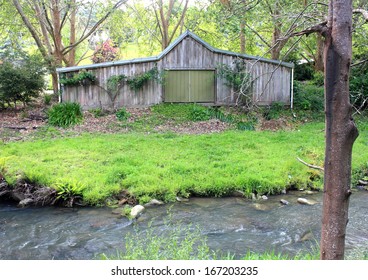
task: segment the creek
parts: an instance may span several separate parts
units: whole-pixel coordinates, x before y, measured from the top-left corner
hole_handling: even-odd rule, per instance
[[[168,230],[165,221],[169,215],[173,221],[185,226],[199,226],[202,235],[207,238],[207,243],[211,249],[223,252],[229,252],[236,257],[244,256],[247,251],[259,252],[270,251],[280,252],[293,255],[303,252],[308,252],[319,243],[321,214],[322,210],[322,193],[307,194],[300,192],[289,192],[284,195],[271,196],[266,200],[260,200],[254,201],[237,197],[225,198],[192,198],[186,202],[180,202],[147,208],[140,218],[134,223],[126,218],[115,215],[110,208],[70,208],[40,207],[20,208],[4,203],[0,203],[0,259],[6,260],[85,259],[95,259],[102,253],[109,255],[123,249],[124,236],[129,232],[133,233],[135,226],[144,231],[151,227],[161,232]],[[364,191],[353,192],[350,203],[346,242],[346,252],[348,256],[359,252],[367,255],[368,241],[368,192]],[[297,197],[303,197],[316,203],[313,205],[302,205],[297,202]],[[284,205],[280,204],[281,199],[287,200],[290,204]]]

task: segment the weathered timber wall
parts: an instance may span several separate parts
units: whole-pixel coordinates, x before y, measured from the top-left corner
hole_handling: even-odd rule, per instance
[[[107,91],[107,82],[108,78],[114,75],[119,75],[123,74],[127,76],[133,76],[136,74],[140,74],[150,70],[155,67],[155,62],[146,62],[144,63],[132,63],[114,66],[89,69],[97,78],[96,84],[81,86],[63,86],[62,102],[79,102],[84,109],[99,108],[118,108],[124,106],[128,107],[143,106],[154,104],[161,102],[162,85],[161,84],[151,80],[139,90],[135,91],[130,89],[126,83],[121,88],[115,100],[114,105]]]
[[[226,64],[232,67],[237,59],[243,59],[246,63],[247,69],[251,75],[253,101],[259,105],[268,105],[275,101],[279,101],[289,105],[291,93],[291,74],[292,68],[276,62],[263,59],[251,58],[248,56],[214,49],[192,36],[185,36],[171,48],[166,50],[162,54],[157,57],[110,63],[91,65],[85,68],[95,74],[98,81],[96,85],[76,86],[64,86],[62,90],[62,101],[79,102],[84,109],[97,108],[119,108],[123,106],[129,107],[140,106],[147,106],[160,103],[164,100],[165,86],[155,81],[149,81],[142,89],[135,92],[129,89],[128,85],[123,85],[113,105],[112,102],[106,90],[107,79],[113,75],[119,75],[123,74],[129,77],[141,74],[157,66],[159,71],[174,69],[190,69],[197,70],[202,69],[213,70],[217,70],[219,64]],[[220,105],[224,104],[231,105],[235,104],[238,98],[237,94],[229,87],[225,83],[220,77],[216,77],[215,96],[215,103]],[[82,67],[76,67],[67,72],[68,67],[61,72],[65,74],[84,69]]]

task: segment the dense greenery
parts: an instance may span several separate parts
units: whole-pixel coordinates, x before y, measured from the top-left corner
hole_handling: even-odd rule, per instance
[[[322,112],[324,108],[324,91],[323,87],[315,85],[313,82],[309,81],[300,82],[295,80],[294,85],[294,107],[299,110],[303,110],[317,112]]]
[[[127,83],[130,89],[136,91],[141,90],[146,83],[151,80],[155,80],[159,82],[161,82],[160,78],[160,74],[156,66],[153,68],[145,72],[140,74],[136,74],[135,76],[127,78]]]
[[[117,119],[121,121],[125,121],[129,118],[130,114],[127,112],[125,108],[121,108],[121,109],[117,111],[115,115],[116,115]]]
[[[70,75],[72,76],[65,76],[64,74],[64,77],[60,79],[60,83],[64,85],[74,85],[72,86],[79,85],[85,85],[89,83],[95,83],[96,81],[96,77],[92,72],[84,71],[86,70],[73,74]]]
[[[17,102],[22,102],[24,105],[27,104],[35,98],[44,90],[45,86],[44,76],[46,72],[46,70],[38,56],[30,56],[24,55],[17,60],[7,59],[0,65],[0,108],[5,108],[6,105],[10,107],[12,103],[16,108]]]

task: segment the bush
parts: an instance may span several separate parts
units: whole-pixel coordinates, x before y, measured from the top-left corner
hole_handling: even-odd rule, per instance
[[[313,84],[305,82],[301,82],[295,81],[294,86],[294,109],[313,111],[317,112],[324,110],[324,91],[323,87],[317,86]]]
[[[115,48],[113,41],[109,39],[101,44],[96,46],[92,59],[93,63],[101,63],[106,62],[113,61],[117,59],[119,55],[119,50],[116,46]]]
[[[312,63],[299,63],[295,62],[294,75],[294,79],[298,81],[302,81],[311,80],[313,79],[314,71],[315,71]]]
[[[41,59],[37,56],[24,56],[20,62],[9,61],[5,60],[0,66],[0,107],[4,108],[6,103],[9,107],[12,103],[16,108],[17,102],[21,102],[25,105],[29,103],[34,98],[38,97],[45,87],[44,75],[46,71],[42,64]]]
[[[122,108],[118,111],[116,112],[116,116],[119,121],[123,121],[127,120],[130,116],[130,115],[126,110],[124,107]]]
[[[265,110],[264,117],[268,120],[275,119],[279,118],[281,113],[285,108],[285,103],[281,102],[272,102],[271,107],[270,105],[266,111]]]
[[[80,104],[76,103],[62,103],[60,104],[54,105],[53,107],[49,109],[47,113],[48,117],[48,121],[50,125],[66,128],[77,124],[81,122],[83,118],[83,113]]]

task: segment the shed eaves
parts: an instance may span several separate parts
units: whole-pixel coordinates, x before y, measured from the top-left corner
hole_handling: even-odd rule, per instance
[[[188,30],[182,34],[171,44],[157,56],[142,58],[137,58],[128,60],[124,60],[109,62],[94,64],[79,66],[65,67],[56,69],[57,72],[62,73],[78,71],[84,69],[90,69],[107,67],[114,66],[137,63],[152,62],[159,61],[173,49],[183,40],[187,37],[191,37],[209,50],[213,52],[227,55],[239,57],[247,59],[269,63],[283,66],[291,68],[294,68],[294,64],[280,61],[276,60],[267,59],[262,57],[248,55],[219,49],[213,47],[209,44],[193,33]]]

